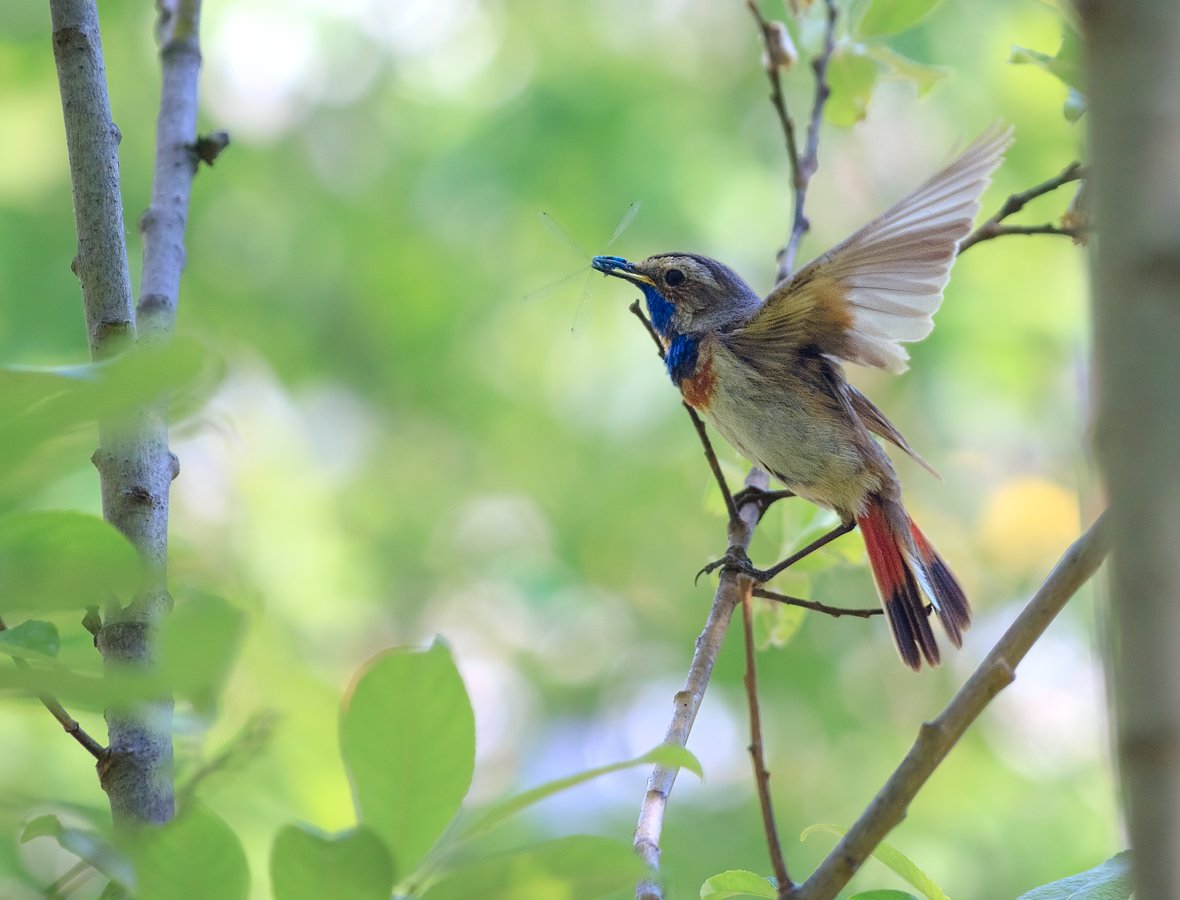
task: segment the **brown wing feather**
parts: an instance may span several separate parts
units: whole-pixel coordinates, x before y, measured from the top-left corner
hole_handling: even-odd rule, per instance
[[[918,340],[928,335],[960,241],[969,231],[979,207],[979,198],[1010,139],[1010,130],[994,127],[983,133],[959,158],[878,218],[777,286],[750,320],[732,333],[738,343],[750,342],[752,350],[779,342],[787,349],[799,350],[811,347],[840,359],[899,372],[905,369],[908,356],[899,343]]]
[[[933,475],[941,480],[941,475],[915,451],[897,429],[873,403],[853,386],[849,385],[848,389],[851,406],[864,425],[873,433],[895,445]]]

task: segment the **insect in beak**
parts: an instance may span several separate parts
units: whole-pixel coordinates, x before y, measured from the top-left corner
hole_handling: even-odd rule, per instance
[[[606,256],[595,256],[591,262],[592,267],[605,275],[609,275],[621,278],[637,284],[644,284],[655,287],[655,282],[649,277],[634,270],[634,265],[622,257]]]

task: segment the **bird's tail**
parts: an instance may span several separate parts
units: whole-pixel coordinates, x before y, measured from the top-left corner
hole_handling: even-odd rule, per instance
[[[924,594],[938,614],[947,635],[956,647],[961,646],[963,631],[970,625],[971,613],[966,597],[950,570],[899,502],[876,496],[870,498],[865,512],[856,518],[865,541],[872,570],[897,648],[904,662],[915,671],[920,669],[923,657],[930,666],[940,662],[939,651],[923,601]]]

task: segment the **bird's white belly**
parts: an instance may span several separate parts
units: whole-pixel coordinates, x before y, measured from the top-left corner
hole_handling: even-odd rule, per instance
[[[745,379],[718,377],[709,406],[703,411],[710,424],[745,457],[781,481],[797,495],[820,505],[851,513],[859,509],[867,493],[874,489],[878,480],[870,471],[861,449],[848,435],[849,423],[827,421],[786,391],[768,392],[760,386]]]

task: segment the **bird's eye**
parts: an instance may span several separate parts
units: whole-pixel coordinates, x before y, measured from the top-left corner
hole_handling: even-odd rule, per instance
[[[667,285],[674,287],[682,284],[686,279],[685,273],[678,269],[673,268],[668,270],[664,274],[664,279]]]

